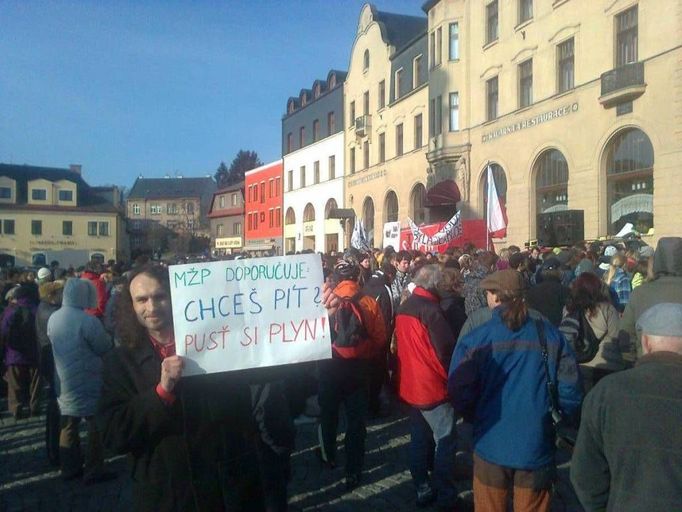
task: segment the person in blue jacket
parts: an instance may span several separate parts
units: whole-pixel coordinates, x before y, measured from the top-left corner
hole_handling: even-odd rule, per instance
[[[502,270],[488,276],[479,284],[486,292],[488,307],[493,310],[492,319],[460,339],[455,347],[449,371],[448,390],[455,412],[474,425],[474,500],[476,510],[506,512],[510,492],[513,488],[514,510],[549,511],[550,492],[555,476],[555,437],[550,411],[550,403],[542,346],[538,332],[538,321],[542,324],[547,347],[549,375],[556,385],[559,405],[565,417],[575,416],[581,404],[582,388],[575,356],[560,332],[546,319],[538,320],[530,317],[523,296],[523,282],[520,274],[513,270]]]

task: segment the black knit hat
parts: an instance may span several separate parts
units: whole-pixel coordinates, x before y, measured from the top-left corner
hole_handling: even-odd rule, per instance
[[[357,280],[359,273],[359,267],[357,263],[343,259],[338,261],[334,267],[334,273],[339,281],[348,280]]]

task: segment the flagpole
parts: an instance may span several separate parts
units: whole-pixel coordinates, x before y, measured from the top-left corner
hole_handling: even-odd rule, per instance
[[[490,219],[489,221],[490,211],[490,196],[489,192],[490,188],[490,170],[489,161],[487,161],[486,166],[486,171],[487,177],[486,181],[487,185],[486,194],[486,251],[490,251],[490,234],[489,227]]]

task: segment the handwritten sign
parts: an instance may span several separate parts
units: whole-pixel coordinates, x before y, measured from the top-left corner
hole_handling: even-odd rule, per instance
[[[327,359],[332,356],[327,311],[322,304],[322,285],[324,281],[321,260],[318,254],[301,255],[177,265],[169,267],[173,316],[177,354],[186,358],[185,375],[193,375]]]

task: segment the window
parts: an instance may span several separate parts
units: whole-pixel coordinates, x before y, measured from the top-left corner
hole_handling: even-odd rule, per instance
[[[150,213],[153,215],[157,215],[162,213],[162,207],[161,205],[153,204],[151,205],[150,206]]]
[[[395,192],[390,190],[386,196],[384,207],[384,216],[385,222],[394,222],[398,221],[398,200]]]
[[[442,61],[442,27],[438,27],[436,30],[436,49],[435,62],[436,66],[441,65]]]
[[[574,39],[572,38],[557,46],[557,63],[558,61],[557,78],[558,86],[557,88],[559,93],[573,89],[574,85]]]
[[[276,227],[280,227],[281,225],[281,209],[280,207],[276,207],[275,210],[275,223]]]
[[[318,141],[320,137],[319,128],[319,121],[320,120],[316,119],[313,122],[313,142],[314,142]]]
[[[272,178],[270,178],[268,182],[268,198],[272,198],[275,196],[274,189],[274,179]]]
[[[327,135],[329,136],[336,132],[335,123],[335,113],[332,111],[327,114]]]
[[[223,236],[223,232],[224,226],[222,223],[216,226],[216,236]]]
[[[299,148],[302,148],[305,144],[305,127],[303,126],[299,128]]]
[[[561,152],[555,149],[550,149],[543,152],[538,159],[535,169],[536,181],[535,185],[536,197],[536,213],[545,213],[568,209],[568,166],[564,156]]]
[[[264,181],[260,183],[260,203],[264,203],[265,201],[265,183]]]
[[[426,190],[423,184],[417,184],[412,190],[410,202],[411,208],[410,216],[418,226],[426,221],[426,210],[424,204],[426,200]]]
[[[421,76],[422,56],[420,55],[415,57],[413,61],[413,88],[418,88],[421,84]]]
[[[295,219],[295,214],[293,208],[289,207],[287,210],[285,218],[285,225],[291,225],[295,224],[296,220]]]
[[[314,184],[319,184],[320,182],[320,162],[315,160],[314,165]]]
[[[289,170],[288,173],[288,191],[292,191],[293,189],[293,170]]]
[[[436,65],[436,40],[435,31],[431,31],[429,38],[430,58],[430,67],[431,69],[435,67]]]
[[[370,61],[370,56],[369,51],[367,48],[364,52],[363,57],[363,71],[367,71],[369,69]]]
[[[458,92],[451,92],[449,95],[449,132],[459,131],[459,101]]]
[[[178,214],[178,208],[176,203],[168,203],[167,206],[167,214],[172,215],[170,214],[176,215],[174,214]]]
[[[395,73],[395,78],[394,99],[396,100],[400,97],[402,88],[402,83],[403,68],[399,68]]]
[[[186,205],[186,213],[190,215],[193,215],[194,213],[194,203],[190,202],[189,201]]]
[[[269,226],[270,228],[274,227],[274,209],[270,208],[269,211]]]
[[[365,91],[363,95],[363,114],[368,116],[370,112],[369,107],[370,100],[369,95],[369,91]]]
[[[88,236],[97,236],[97,222],[93,221],[89,221],[91,222],[88,222]]]
[[[330,180],[335,179],[335,155],[331,155],[328,160],[329,172],[329,178]]]
[[[443,129],[442,114],[443,109],[442,106],[442,96],[438,95],[435,100],[435,134],[440,135]]]
[[[231,204],[232,206],[236,206],[238,203],[238,197],[237,193],[232,193],[231,196]]]
[[[490,79],[486,82],[487,104],[487,119],[488,121],[496,119],[498,115],[498,76]]]
[[[653,205],[654,183],[654,153],[652,145],[647,135],[637,128],[630,128],[620,132],[609,142],[606,153],[608,233],[614,234],[621,230],[626,223],[632,223],[635,230],[641,233],[647,233],[654,225]]]
[[[64,201],[69,202],[73,201],[73,191],[69,190],[59,190],[58,195],[59,202],[60,201]]]
[[[132,224],[132,228],[135,230],[138,230],[142,228],[142,222],[139,220],[134,220]]]
[[[222,208],[220,209],[225,208],[225,196],[223,196],[221,195],[219,199],[219,207]]]
[[[252,219],[252,215],[249,213],[247,216],[247,228],[248,230],[252,230],[253,226]]]
[[[363,143],[363,168],[366,169],[369,167],[369,142],[370,141],[366,140]]]
[[[403,124],[401,123],[397,125],[396,126],[396,156],[401,156],[403,153]]]
[[[353,129],[355,125],[355,101],[351,101],[349,105],[349,124]]]
[[[435,98],[431,98],[429,105],[429,123],[430,121],[429,130],[429,136],[433,138],[436,134],[435,129],[436,124],[435,123],[435,118],[436,102]]]
[[[459,30],[458,23],[449,23],[449,60],[455,60],[459,59]]]
[[[15,233],[15,221],[12,219],[6,219],[2,221],[2,232],[7,235],[14,235]]]
[[[367,232],[367,236],[370,247],[374,245],[374,205],[373,201],[371,197],[366,197],[363,203],[362,213],[363,212],[362,218],[364,221],[364,226]]]
[[[136,215],[140,215],[141,211],[140,205],[138,204],[133,204],[133,214]]]
[[[300,188],[302,188],[306,186],[306,171],[305,166],[301,166],[300,169]]]
[[[12,188],[10,187],[0,187],[0,199],[11,199],[12,195]]]
[[[378,108],[379,110],[384,108],[385,106],[385,80],[383,80],[379,82],[378,89]]]
[[[615,19],[616,23],[616,68],[627,64],[636,62],[638,59],[638,7],[635,6],[617,15]]]
[[[287,135],[287,153],[291,152],[293,149],[293,136],[292,132],[289,132]]]
[[[281,177],[277,176],[275,179],[275,197],[277,197],[280,195],[281,191]]]
[[[419,114],[414,117],[414,145],[415,149],[420,148],[423,143],[423,134],[422,136],[423,128],[423,123],[422,118],[423,120],[422,114]]]
[[[242,233],[242,226],[241,222],[235,222],[233,225],[233,235],[241,235]]]
[[[381,132],[378,137],[379,153],[378,157],[379,163],[384,163],[386,159],[386,158],[385,132]]]
[[[315,220],[315,210],[312,204],[308,203],[306,205],[304,209],[303,216],[303,222],[311,222]]]
[[[349,157],[350,155],[349,169],[351,174],[355,174],[355,148],[353,147],[354,148],[350,148],[350,152]]]
[[[498,39],[498,1],[494,0],[486,6],[486,44],[490,43]]]
[[[493,177],[500,205],[504,215],[506,215],[506,201],[507,183],[505,171],[498,163],[491,163],[490,166],[492,170]],[[487,223],[487,195],[488,189],[487,170],[483,174],[483,185],[481,189],[484,195],[483,199],[484,209],[484,218]]]
[[[518,23],[520,24],[528,20],[530,20],[533,16],[533,0],[519,0],[518,7],[519,8],[518,15]]]
[[[522,108],[531,105],[533,101],[532,96],[533,75],[532,68],[532,59],[529,59],[518,65],[519,83],[519,108]]]
[[[47,193],[46,189],[33,189],[32,192],[32,200],[46,200],[47,198]]]
[[[72,221],[63,221],[62,224],[62,231],[63,235],[68,236],[74,235],[73,234],[73,225]]]

